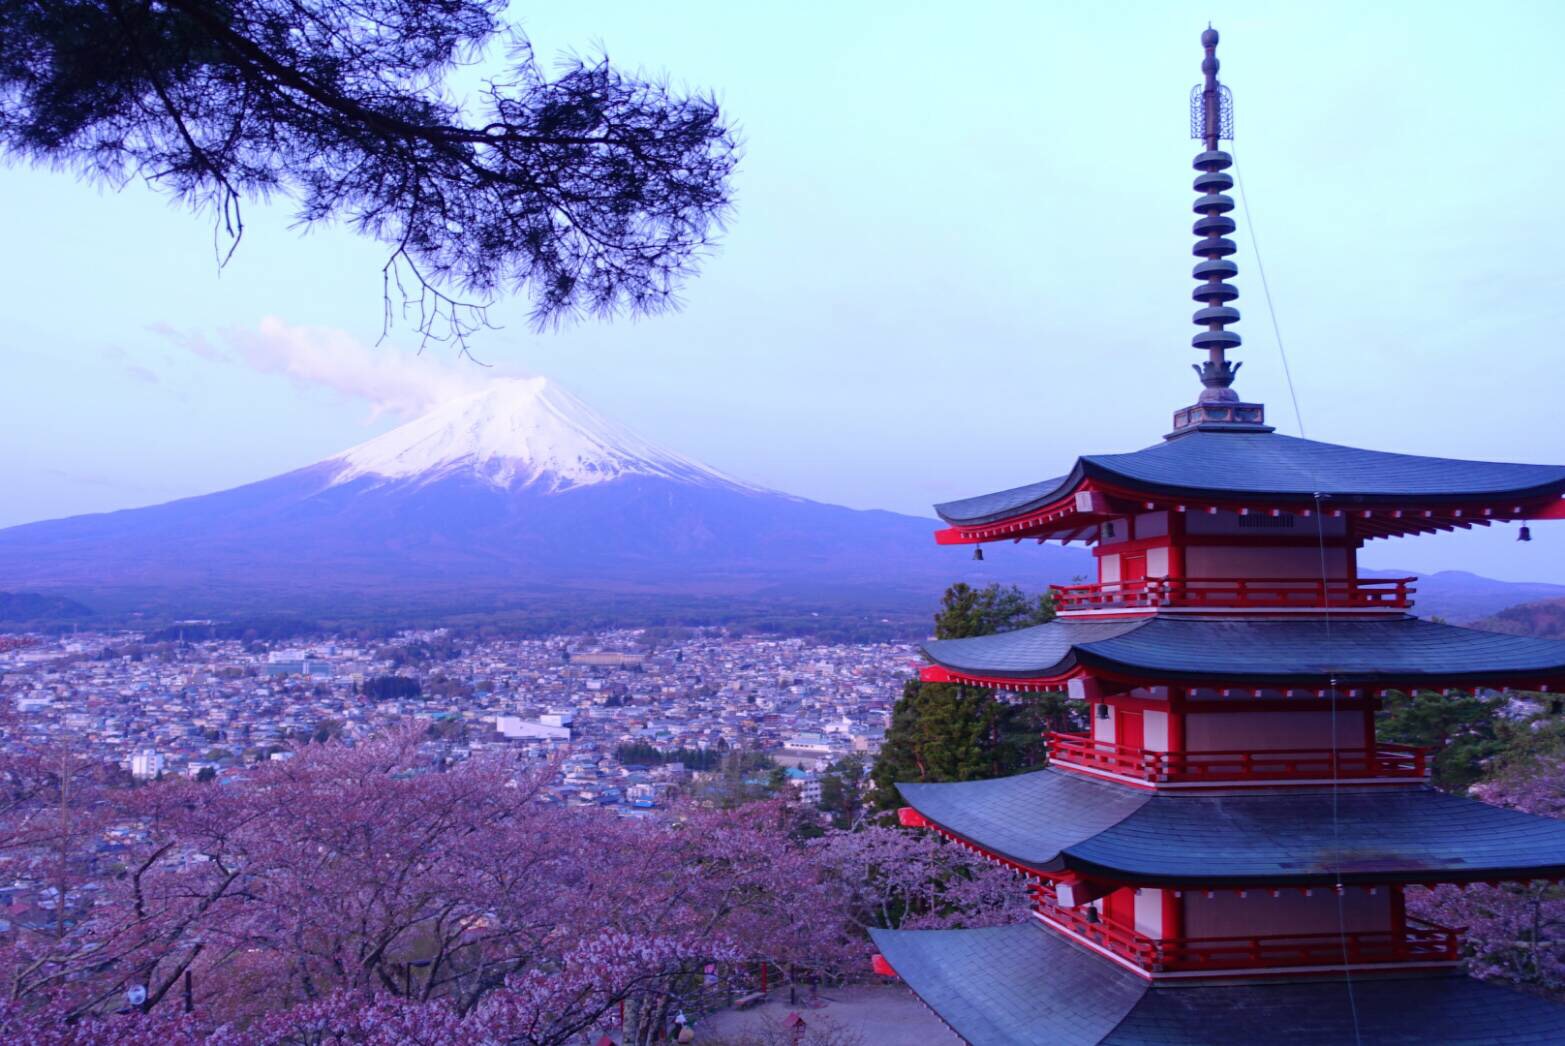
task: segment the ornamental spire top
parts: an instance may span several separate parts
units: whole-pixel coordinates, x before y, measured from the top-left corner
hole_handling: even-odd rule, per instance
[[[1192,207],[1198,216],[1192,230],[1197,239],[1192,252],[1199,260],[1191,275],[1200,282],[1191,295],[1200,306],[1193,314],[1193,322],[1202,329],[1192,338],[1192,346],[1207,353],[1207,361],[1194,366],[1204,388],[1196,404],[1175,412],[1173,436],[1194,430],[1265,430],[1263,405],[1243,403],[1231,386],[1241,364],[1228,361],[1226,353],[1242,344],[1238,333],[1227,328],[1238,321],[1241,313],[1230,304],[1238,297],[1238,289],[1228,281],[1238,274],[1237,266],[1230,258],[1238,248],[1229,236],[1237,226],[1229,215],[1236,203],[1227,193],[1234,183],[1227,171],[1233,158],[1219,147],[1221,141],[1233,139],[1233,114],[1231,93],[1218,79],[1219,63],[1215,53],[1220,34],[1209,26],[1201,35],[1203,82],[1191,89],[1191,136],[1204,144],[1192,165],[1198,172],[1192,187],[1198,195]]]

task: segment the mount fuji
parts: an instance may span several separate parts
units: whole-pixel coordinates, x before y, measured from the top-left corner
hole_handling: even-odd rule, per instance
[[[340,466],[332,482],[334,486],[367,477],[381,482],[412,481],[421,485],[454,476],[478,480],[500,489],[536,487],[551,494],[637,476],[704,486],[723,486],[748,491],[760,490],[648,442],[598,414],[574,396],[543,378],[494,380],[483,390],[451,401],[420,418],[322,463]]]
[[[290,613],[334,619],[420,619],[500,612],[518,613],[534,621],[709,620],[787,608],[794,612],[828,610],[926,616],[947,583],[1018,580],[1036,589],[1089,571],[1085,552],[1043,546],[1001,563],[975,564],[959,549],[939,549],[930,538],[937,522],[889,512],[852,510],[761,488],[653,444],[602,416],[556,385],[537,379],[491,379],[483,389],[315,465],[237,488],[153,506],[0,529],[0,589],[68,597],[114,614],[229,616]]]

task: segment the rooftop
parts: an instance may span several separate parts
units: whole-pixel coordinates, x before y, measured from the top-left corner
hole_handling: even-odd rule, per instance
[[[1366,450],[1261,431],[1212,431],[1196,429],[1135,452],[1081,456],[1068,474],[1010,489],[935,505],[940,517],[957,529],[991,528],[998,524],[1027,520],[1040,536],[1061,536],[1062,531],[1079,529],[1084,515],[1073,502],[1075,493],[1092,488],[1129,497],[1177,499],[1196,505],[1282,505],[1310,511],[1361,511],[1379,509],[1429,511],[1429,520],[1465,519],[1469,522],[1548,517],[1565,493],[1565,466],[1473,461]],[[1036,514],[1052,515],[1053,519],[1029,520]]]
[[[972,638],[928,641],[921,649],[940,671],[925,674],[933,682],[948,676],[972,682],[1062,681],[1080,668],[1168,682],[1218,682],[1291,684],[1303,687],[1513,685],[1536,687],[1565,680],[1565,642],[1475,630],[1402,616],[1364,620],[1222,619],[1157,617],[1113,620],[1058,619],[1039,626]]]
[[[1565,1006],[1450,974],[1359,979],[1353,993],[1340,977],[1319,981],[1286,981],[1208,986],[1154,986],[1091,955],[1034,923],[973,930],[871,931],[876,944],[893,969],[957,1034],[975,1046],[1073,1046],[1079,1044],[1146,1046],[1249,1044],[1274,1041],[1282,1028],[1293,1042],[1359,1042],[1370,1044],[1439,1042],[1448,1044],[1549,1043],[1565,1041]]]
[[[1442,793],[1426,786],[1301,789],[1289,792],[1151,793],[1052,769],[997,779],[947,784],[898,784],[899,792],[918,814],[947,833],[1024,868],[1052,874],[1067,870],[1129,884],[1210,888],[1269,885],[1318,885],[1338,883],[1452,882],[1565,877],[1565,822],[1537,817]]]

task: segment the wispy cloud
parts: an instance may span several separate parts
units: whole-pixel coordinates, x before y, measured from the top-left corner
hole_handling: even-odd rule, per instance
[[[220,331],[217,345],[203,336],[161,324],[152,327],[172,343],[206,360],[240,365],[260,373],[283,377],[302,388],[326,388],[369,405],[374,415],[389,413],[404,417],[417,416],[442,402],[477,390],[496,373],[464,359],[445,359],[432,354],[416,354],[385,345],[370,346],[340,329],[292,325],[276,317],[266,317],[254,328],[227,328]]]
[[[148,326],[151,331],[160,335],[173,344],[192,353],[200,358],[216,362],[227,362],[232,358],[220,348],[211,344],[203,335],[193,332],[182,331],[165,322],[157,322]]]
[[[136,357],[122,346],[117,344],[98,346],[98,351],[113,364],[118,366],[124,375],[136,381],[158,385],[162,379],[156,371],[138,361]]]

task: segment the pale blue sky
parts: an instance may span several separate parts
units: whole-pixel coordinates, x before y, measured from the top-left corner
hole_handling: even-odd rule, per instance
[[[437,348],[409,361],[406,341],[369,351],[379,331],[381,247],[337,229],[292,230],[286,207],[251,206],[248,236],[227,271],[215,271],[210,221],[173,208],[139,184],[117,193],[47,171],[0,169],[0,269],[8,295],[0,451],[8,464],[0,524],[136,505],[232,486],[313,462],[389,427],[422,396],[505,372],[545,373],[648,437],[756,482],[825,501],[926,513],[928,503],[1057,475],[1077,455],[1152,444],[1199,388],[1191,371],[1188,90],[1198,78],[1200,31],[1210,17],[1222,33],[1223,77],[1235,94],[1239,157],[1310,437],[1410,453],[1564,462],[1559,344],[1565,309],[1565,202],[1560,201],[1563,7],[1557,4],[1105,3],[652,4],[580,1],[527,5],[518,11],[541,56],[602,44],[616,61],[716,91],[747,141],[731,231],[676,315],[532,333],[523,301],[501,302],[475,351],[497,367],[483,372]],[[1369,563],[1565,582],[1565,527],[1541,524],[1524,547],[1512,532],[1371,545]],[[1297,432],[1241,212],[1242,393],[1265,402],[1283,432]]]

